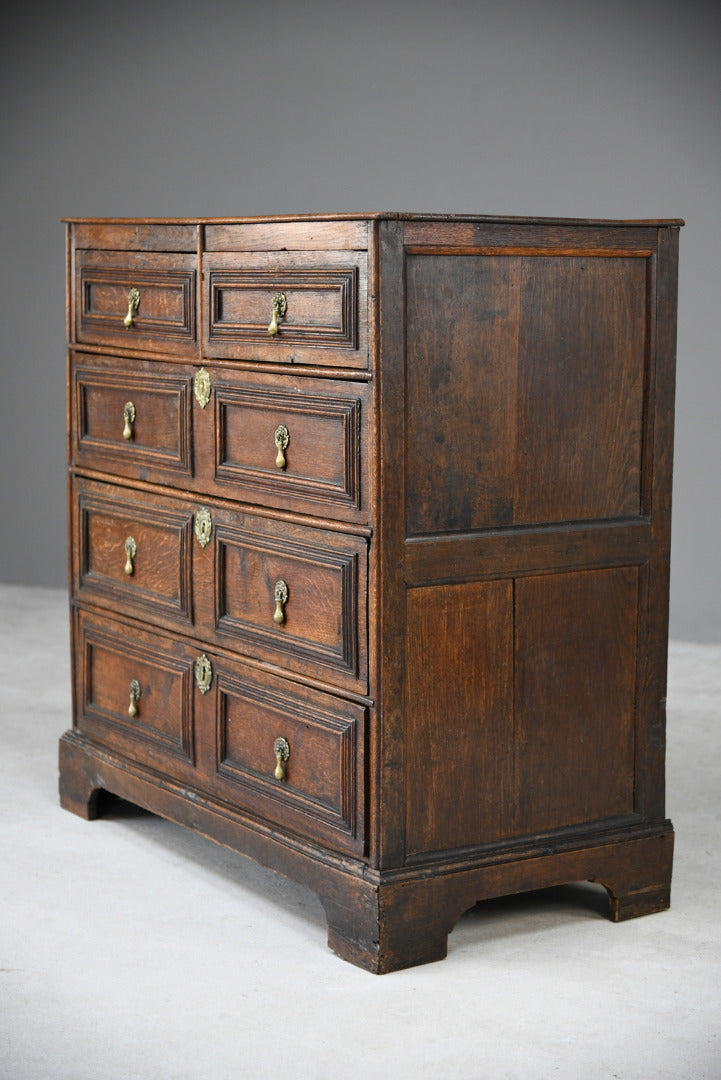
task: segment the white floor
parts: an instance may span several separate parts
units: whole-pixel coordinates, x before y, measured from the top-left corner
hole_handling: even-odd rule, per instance
[[[721,646],[671,645],[669,693],[668,811],[677,832],[672,910],[615,926],[601,915],[605,894],[579,885],[481,905],[462,918],[450,939],[446,961],[379,978],[356,969],[328,951],[322,907],[311,893],[199,837],[121,803],[104,819],[88,823],[58,808],[56,741],[70,722],[66,601],[64,592],[0,586],[0,1075],[4,1080],[187,1080],[394,1078],[525,1080],[718,1080],[721,1076],[721,798]]]

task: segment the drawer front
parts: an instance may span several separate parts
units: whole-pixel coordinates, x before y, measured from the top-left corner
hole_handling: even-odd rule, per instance
[[[156,500],[139,492],[80,480],[75,480],[75,500],[74,587],[76,596],[111,608],[135,613],[154,621],[187,628],[193,623],[192,569],[194,520],[192,507],[175,500]]]
[[[292,525],[285,521],[219,512],[214,530],[216,557],[216,628],[219,641],[240,649],[248,656],[269,660],[295,672],[331,680],[333,684],[363,692],[367,687],[366,592],[367,575],[367,542],[363,538]]]
[[[76,256],[75,326],[76,340],[81,343],[107,345],[123,349],[146,351],[161,351],[169,354],[192,355],[197,351],[196,312],[196,255],[184,253],[149,252],[77,251]]]
[[[189,773],[195,757],[193,655],[155,634],[128,628],[105,618],[101,622],[81,612],[74,617],[76,726],[81,733],[115,751],[142,762],[168,767],[182,775]]]
[[[367,438],[368,386],[359,385],[348,386],[317,379],[247,375],[239,379],[220,371],[214,388],[216,439],[215,480],[225,493],[249,502],[367,521],[367,493],[360,463],[366,458],[360,444]]]
[[[255,360],[364,369],[368,367],[367,294],[367,258],[364,252],[212,253],[205,257],[206,310],[205,345],[208,355],[243,360]]]
[[[219,663],[215,681],[217,728],[216,786],[225,797],[261,816],[345,850],[362,850],[364,827],[364,746],[366,709],[311,688],[302,687],[244,664]]]
[[[153,369],[141,362],[78,354],[71,357],[72,464],[109,471],[121,475],[168,482],[176,478],[188,479],[192,471],[192,376],[177,369],[174,365],[156,364]]]

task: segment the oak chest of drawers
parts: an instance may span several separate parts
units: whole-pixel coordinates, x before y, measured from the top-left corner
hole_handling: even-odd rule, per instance
[[[342,957],[378,973],[441,958],[456,919],[481,898],[588,879],[605,885],[615,920],[660,910],[669,903],[673,833],[664,811],[665,685],[678,222],[601,222],[373,214],[230,220],[73,220],[68,223],[68,372],[73,726],[60,742],[61,805],[88,818],[99,815],[104,790],[184,823],[316,890],[327,914],[329,943]]]

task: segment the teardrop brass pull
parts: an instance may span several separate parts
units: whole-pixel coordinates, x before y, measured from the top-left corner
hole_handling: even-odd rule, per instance
[[[123,431],[123,438],[128,441],[132,439],[133,433],[132,425],[134,424],[136,416],[136,411],[133,402],[130,401],[125,404],[123,411],[124,424]]]
[[[135,311],[138,309],[140,301],[140,293],[138,289],[134,287],[129,290],[128,297],[128,310],[123,322],[124,328],[130,328],[133,324]]]
[[[128,536],[125,541],[124,548],[125,548],[126,560],[124,570],[127,575],[132,576],[134,572],[134,563],[133,561],[137,553],[137,546],[136,542],[132,536]]]
[[[279,425],[276,430],[274,436],[275,445],[278,451],[275,462],[277,469],[285,469],[287,463],[285,453],[289,443],[290,439],[289,431],[285,425]]]
[[[285,618],[284,607],[288,599],[288,586],[282,579],[276,582],[274,589],[275,610],[273,616],[273,620],[276,624],[280,625],[285,622]]]
[[[286,779],[286,771],[285,764],[288,760],[290,755],[290,747],[288,741],[283,737],[277,737],[273,745],[273,748],[276,759],[276,765],[274,773],[275,779],[281,782]]]
[[[138,704],[141,694],[141,688],[139,682],[135,679],[130,681],[129,692],[129,699],[128,716],[132,718],[136,717],[138,710]]]
[[[279,333],[279,320],[285,317],[287,309],[287,301],[286,296],[281,292],[277,292],[272,299],[272,317],[268,329],[269,334],[274,337]]]

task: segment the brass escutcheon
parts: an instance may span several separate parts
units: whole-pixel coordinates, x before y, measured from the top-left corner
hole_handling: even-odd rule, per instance
[[[123,320],[123,324],[126,329],[131,327],[133,324],[135,311],[138,309],[140,301],[140,291],[134,287],[128,291],[128,310]]]
[[[196,684],[201,694],[207,693],[211,687],[213,676],[212,665],[207,655],[203,653],[197,657],[194,667]]]
[[[212,519],[211,512],[205,507],[201,507],[196,513],[195,518],[194,531],[201,548],[205,548],[211,539],[212,531]]]
[[[281,424],[276,429],[274,435],[274,441],[278,452],[276,456],[275,463],[278,469],[285,469],[287,463],[285,453],[290,440],[289,432],[286,426]]]
[[[197,372],[194,378],[194,393],[199,406],[203,409],[208,405],[211,395],[211,377],[208,371],[202,366]]]
[[[134,574],[134,563],[133,561],[137,553],[137,545],[135,540],[132,536],[128,536],[125,541],[124,547],[126,556],[126,560],[124,569],[126,574],[130,576]]]
[[[279,331],[279,320],[285,317],[287,310],[287,297],[281,292],[276,292],[272,299],[272,316],[271,321],[267,328],[270,335],[276,337]]]
[[[133,433],[132,425],[135,423],[136,413],[135,407],[132,401],[128,401],[124,406],[123,413],[124,424],[123,431],[123,438],[128,441],[132,439]]]
[[[286,771],[285,764],[288,760],[290,755],[290,747],[288,741],[283,737],[279,737],[274,740],[273,748],[276,760],[276,765],[274,773],[275,779],[281,782],[286,779]]]
[[[141,694],[141,688],[139,682],[135,679],[130,681],[129,692],[129,699],[128,716],[132,718],[136,717],[138,710],[138,704]]]
[[[273,620],[276,624],[280,625],[285,622],[285,618],[284,607],[287,602],[289,593],[287,584],[282,579],[276,582],[274,589],[275,610],[273,616]]]

